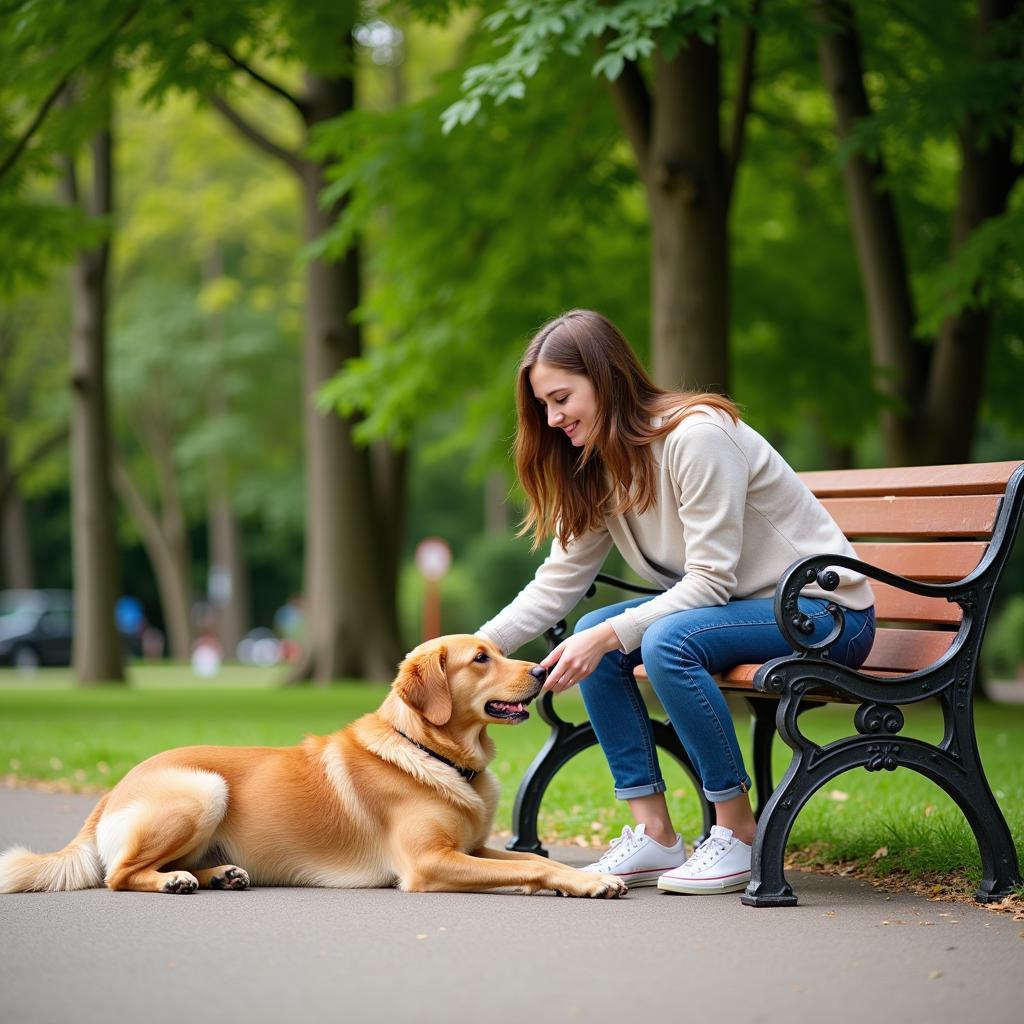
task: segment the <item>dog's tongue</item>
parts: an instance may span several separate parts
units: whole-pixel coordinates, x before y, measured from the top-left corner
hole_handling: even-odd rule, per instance
[[[494,702],[500,707],[511,712],[521,712],[525,711],[525,706],[520,703],[515,704],[504,702]]]

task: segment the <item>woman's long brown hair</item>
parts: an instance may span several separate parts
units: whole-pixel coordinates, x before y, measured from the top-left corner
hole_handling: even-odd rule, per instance
[[[719,409],[738,421],[738,411],[732,402],[718,394],[670,392],[655,386],[620,331],[601,314],[587,310],[572,310],[545,324],[529,343],[519,367],[516,389],[517,421],[515,456],[518,475],[528,500],[528,509],[519,534],[532,532],[534,549],[552,535],[563,545],[603,525],[605,515],[647,511],[655,500],[655,477],[650,442],[671,432],[698,404]],[[538,361],[589,379],[596,393],[597,421],[582,450],[575,448],[561,430],[551,428],[531,386],[530,371]]]

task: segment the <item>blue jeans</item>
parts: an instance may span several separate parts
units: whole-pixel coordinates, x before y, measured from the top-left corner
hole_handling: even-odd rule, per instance
[[[645,631],[640,648],[626,655],[616,650],[605,655],[593,673],[580,683],[586,708],[614,778],[616,798],[631,799],[666,790],[659,764],[649,716],[632,671],[642,660],[653,689],[693,763],[709,801],[726,801],[749,790],[751,783],[742,761],[731,716],[722,694],[712,676],[740,664],[756,663],[793,653],[776,625],[772,599],[734,600],[725,605],[685,610],[658,619]],[[861,611],[845,609],[845,629],[831,650],[831,659],[857,669],[868,656],[875,633],[874,608]],[[815,631],[807,637],[813,643],[824,639],[834,624],[825,599],[800,598],[800,607],[810,618]],[[575,628],[578,633],[647,600],[646,596],[583,614]]]

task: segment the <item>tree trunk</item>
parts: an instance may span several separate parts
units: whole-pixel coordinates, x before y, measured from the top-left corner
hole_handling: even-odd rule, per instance
[[[218,639],[226,657],[234,657],[240,640],[251,627],[249,582],[241,531],[228,492],[221,482],[214,483],[208,506],[208,519],[210,562],[210,595],[216,616]]]
[[[981,306],[963,309],[943,322],[934,348],[925,409],[927,461],[933,463],[968,462],[983,392],[991,318],[989,310]],[[952,235],[952,255],[956,253],[983,222],[1004,212],[1016,178],[1012,131],[1001,137],[985,137],[975,118],[968,114],[958,135],[962,157]],[[982,42],[1021,5],[1020,0],[979,0],[975,39]]]
[[[359,299],[359,255],[354,245],[338,263],[310,260],[307,273],[308,296],[304,349],[304,389],[307,483],[306,546],[307,634],[310,654],[297,671],[323,684],[345,676],[391,679],[400,654],[393,588],[389,587],[390,568],[374,555],[388,550],[388,525],[377,506],[369,450],[353,443],[352,422],[316,409],[315,394],[347,361],[361,353],[360,329],[351,319]],[[354,107],[354,84],[349,78],[306,75],[307,127],[343,114]],[[301,168],[307,241],[317,239],[336,221],[340,209],[323,209],[318,198],[326,182],[322,163],[305,160]]]
[[[892,402],[882,416],[887,461],[892,465],[951,463],[968,461],[983,388],[990,316],[985,308],[967,308],[946,320],[933,346],[914,336],[915,314],[902,239],[892,198],[884,187],[884,162],[856,153],[845,162],[842,173],[868,312],[873,361],[880,373],[879,388]],[[982,140],[975,122],[969,116],[960,130],[962,161],[952,245],[954,254],[983,221],[1003,212],[1014,180],[1011,136]],[[860,43],[852,9],[847,0],[817,0],[816,15],[823,28],[819,49],[824,80],[834,102],[839,139],[848,140],[857,122],[872,113],[864,86]],[[983,39],[1019,5],[1019,0],[979,0],[978,39]]]
[[[385,440],[374,442],[370,450],[372,474],[374,482],[374,502],[381,527],[378,536],[382,597],[386,605],[384,614],[390,617],[390,629],[399,647],[390,657],[391,670],[385,678],[389,679],[393,676],[403,649],[400,642],[396,599],[398,590],[407,495],[409,452],[407,448],[397,449]]]
[[[873,363],[879,374],[879,388],[892,402],[881,416],[889,464],[915,464],[918,460],[922,427],[922,403],[926,384],[929,353],[926,345],[914,338],[915,316],[901,234],[890,193],[883,186],[885,167],[880,157],[873,160],[858,152],[844,161],[842,174],[868,315]],[[872,113],[864,86],[860,41],[855,28],[853,10],[845,0],[818,0],[815,12],[823,28],[818,49],[823,76],[835,109],[838,136],[842,142],[849,138],[857,122]]]
[[[645,180],[651,220],[651,307],[653,376],[662,387],[727,392],[729,388],[729,357],[727,190],[720,136],[719,52],[717,43],[709,44],[694,37],[669,61],[655,54],[650,159]]]
[[[651,228],[651,337],[653,376],[665,388],[729,391],[729,274],[728,209],[736,167],[732,158],[728,166],[721,146],[719,45],[691,37],[670,61],[657,52],[653,61],[653,84],[650,91],[637,64],[628,62],[611,87],[616,109],[633,150],[647,197]],[[739,88],[734,133],[735,152],[730,157],[738,159],[749,96],[749,74]],[[748,73],[754,50],[750,45],[744,52],[743,67]]]
[[[207,518],[208,522],[209,576],[208,591],[216,622],[217,638],[226,657],[234,657],[241,639],[251,627],[249,581],[241,530],[231,502],[231,475],[229,461],[224,453],[217,453],[211,460],[208,479]],[[229,412],[228,400],[221,384],[221,378],[224,368],[222,359],[220,370],[211,383],[208,399],[209,416],[215,420],[225,418]],[[204,271],[208,280],[216,280],[224,274],[223,251],[216,245]],[[217,312],[210,319],[211,341],[223,351],[224,341],[224,317]]]
[[[360,329],[352,320],[360,295],[358,248],[354,244],[339,263],[327,263],[321,259],[309,261],[303,358],[303,396],[305,421],[306,507],[305,598],[307,650],[287,681],[297,682],[312,678],[322,683],[348,675],[390,680],[401,652],[398,636],[396,603],[397,537],[401,524],[401,481],[375,481],[369,451],[356,445],[351,435],[353,421],[316,410],[316,395],[323,384],[361,350]],[[305,237],[312,242],[334,225],[343,206],[322,209],[319,198],[326,181],[326,165],[278,145],[219,95],[210,99],[225,117],[249,142],[285,163],[300,178],[305,216]],[[306,73],[304,94],[297,96],[236,60],[255,80],[292,104],[302,117],[306,142],[316,125],[354,110],[355,92],[350,70],[333,74]],[[390,467],[404,475],[404,457],[391,456]],[[348,68],[354,67],[350,30],[344,38],[349,50]],[[378,496],[390,493],[391,506],[381,508]]]
[[[0,435],[0,588],[31,589],[35,586],[30,546],[30,537],[25,504],[17,484],[13,468],[9,465],[9,443],[6,437]]]
[[[115,625],[115,604],[119,587],[118,551],[115,543],[113,499],[110,482],[110,443],[105,361],[109,240],[79,253],[72,268],[71,355],[71,474],[74,613],[73,667],[80,685],[124,680],[121,644]],[[110,128],[100,132],[91,145],[93,200],[88,211],[95,216],[109,216],[112,211],[112,148]],[[69,199],[77,201],[77,183],[71,159],[65,160],[65,186]]]
[[[150,507],[121,462],[114,460],[114,480],[119,496],[138,526],[155,577],[168,635],[168,646],[171,656],[177,660],[186,661],[190,660],[192,643],[191,612],[191,589],[189,583],[189,560],[184,532],[168,528],[165,515],[164,523]]]

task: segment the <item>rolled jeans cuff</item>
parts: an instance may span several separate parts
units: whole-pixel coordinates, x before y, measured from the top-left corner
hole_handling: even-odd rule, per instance
[[[657,782],[626,788],[615,788],[614,793],[616,799],[623,800],[627,800],[652,795],[658,793],[665,792],[667,787],[664,781]]]
[[[740,784],[723,791],[714,791],[704,790],[704,794],[710,803],[717,803],[727,801],[735,798],[749,792],[751,787],[751,782],[749,777],[744,776],[744,781]]]

